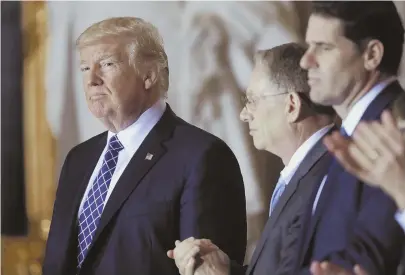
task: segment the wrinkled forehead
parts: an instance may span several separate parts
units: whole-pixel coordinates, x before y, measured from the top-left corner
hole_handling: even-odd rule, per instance
[[[256,62],[252,71],[248,87],[246,93],[247,96],[253,96],[258,95],[266,91],[271,82],[268,67],[267,69],[266,65],[261,62]]]
[[[306,42],[309,44],[325,43],[336,44],[340,41],[339,40],[344,38],[344,33],[343,24],[341,20],[336,18],[330,17],[325,16],[317,14],[312,14],[309,19],[306,34]]]
[[[82,63],[95,62],[106,59],[111,58],[123,58],[126,53],[125,49],[125,45],[121,43],[104,41],[101,41],[81,47],[80,47],[79,51],[80,61]]]

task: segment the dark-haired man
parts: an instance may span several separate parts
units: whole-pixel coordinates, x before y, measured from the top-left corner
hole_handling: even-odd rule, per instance
[[[298,240],[305,206],[311,194],[317,178],[321,179],[325,174],[330,163],[330,157],[322,143],[322,137],[328,133],[332,127],[335,116],[334,108],[317,105],[310,101],[308,96],[309,90],[306,71],[299,67],[300,60],[307,47],[294,43],[289,43],[267,50],[258,52],[255,61],[255,65],[245,97],[245,106],[240,115],[241,120],[248,123],[255,147],[260,150],[265,150],[279,156],[283,161],[285,167],[282,171],[271,200],[269,218],[254,253],[246,274],[269,274],[273,275],[282,274],[292,274],[294,270],[298,247]],[[181,274],[192,274],[201,275],[244,274],[246,268],[237,264],[218,248],[206,240],[188,239],[180,243],[176,243],[176,248],[169,252],[169,257],[174,257]],[[199,253],[204,262],[194,271],[194,256]]]
[[[314,2],[306,34],[306,41],[309,47],[301,61],[301,66],[308,71],[311,99],[320,104],[333,106],[343,120],[341,132],[350,136],[360,121],[379,119],[381,114],[403,91],[396,79],[402,53],[404,29],[394,3],[389,1],[369,2],[364,1],[356,2]],[[310,269],[313,274],[350,274],[355,265],[359,264],[370,274],[395,274],[400,258],[403,242],[403,233],[393,217],[396,211],[395,203],[381,189],[368,186],[355,177],[344,171],[337,161],[333,161],[328,173],[319,183],[313,195],[308,210],[304,233],[302,237],[301,265],[296,273],[308,274]],[[321,265],[318,262],[329,262]]]

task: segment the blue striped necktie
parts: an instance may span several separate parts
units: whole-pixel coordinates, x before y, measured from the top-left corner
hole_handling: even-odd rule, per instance
[[[91,244],[99,222],[104,208],[105,200],[113,174],[116,168],[119,152],[124,148],[116,135],[115,135],[109,140],[108,148],[104,156],[103,163],[89,192],[83,205],[83,209],[79,216],[78,223],[78,257],[77,255],[78,263],[78,268],[80,268],[87,254],[89,248]]]

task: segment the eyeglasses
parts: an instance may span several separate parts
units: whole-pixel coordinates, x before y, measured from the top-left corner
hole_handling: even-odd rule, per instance
[[[250,110],[252,110],[256,107],[257,103],[259,100],[267,97],[276,96],[284,94],[288,94],[288,92],[281,92],[283,93],[269,94],[262,94],[258,96],[250,97],[249,97],[245,94],[241,95],[241,98],[240,98],[242,105],[243,106]]]

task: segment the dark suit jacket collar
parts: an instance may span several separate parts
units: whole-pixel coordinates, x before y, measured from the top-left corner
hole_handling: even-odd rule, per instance
[[[327,153],[327,149],[323,144],[323,139],[324,138],[320,139],[308,153],[301,163],[299,167],[290,181],[282,195],[276,205],[273,211],[266,224],[261,237],[257,245],[251,260],[249,267],[248,275],[251,270],[252,271],[257,262],[267,240],[268,232],[272,230],[276,224],[283,210],[296,191],[300,181],[321,158]],[[329,134],[338,129],[334,126],[326,133]]]

